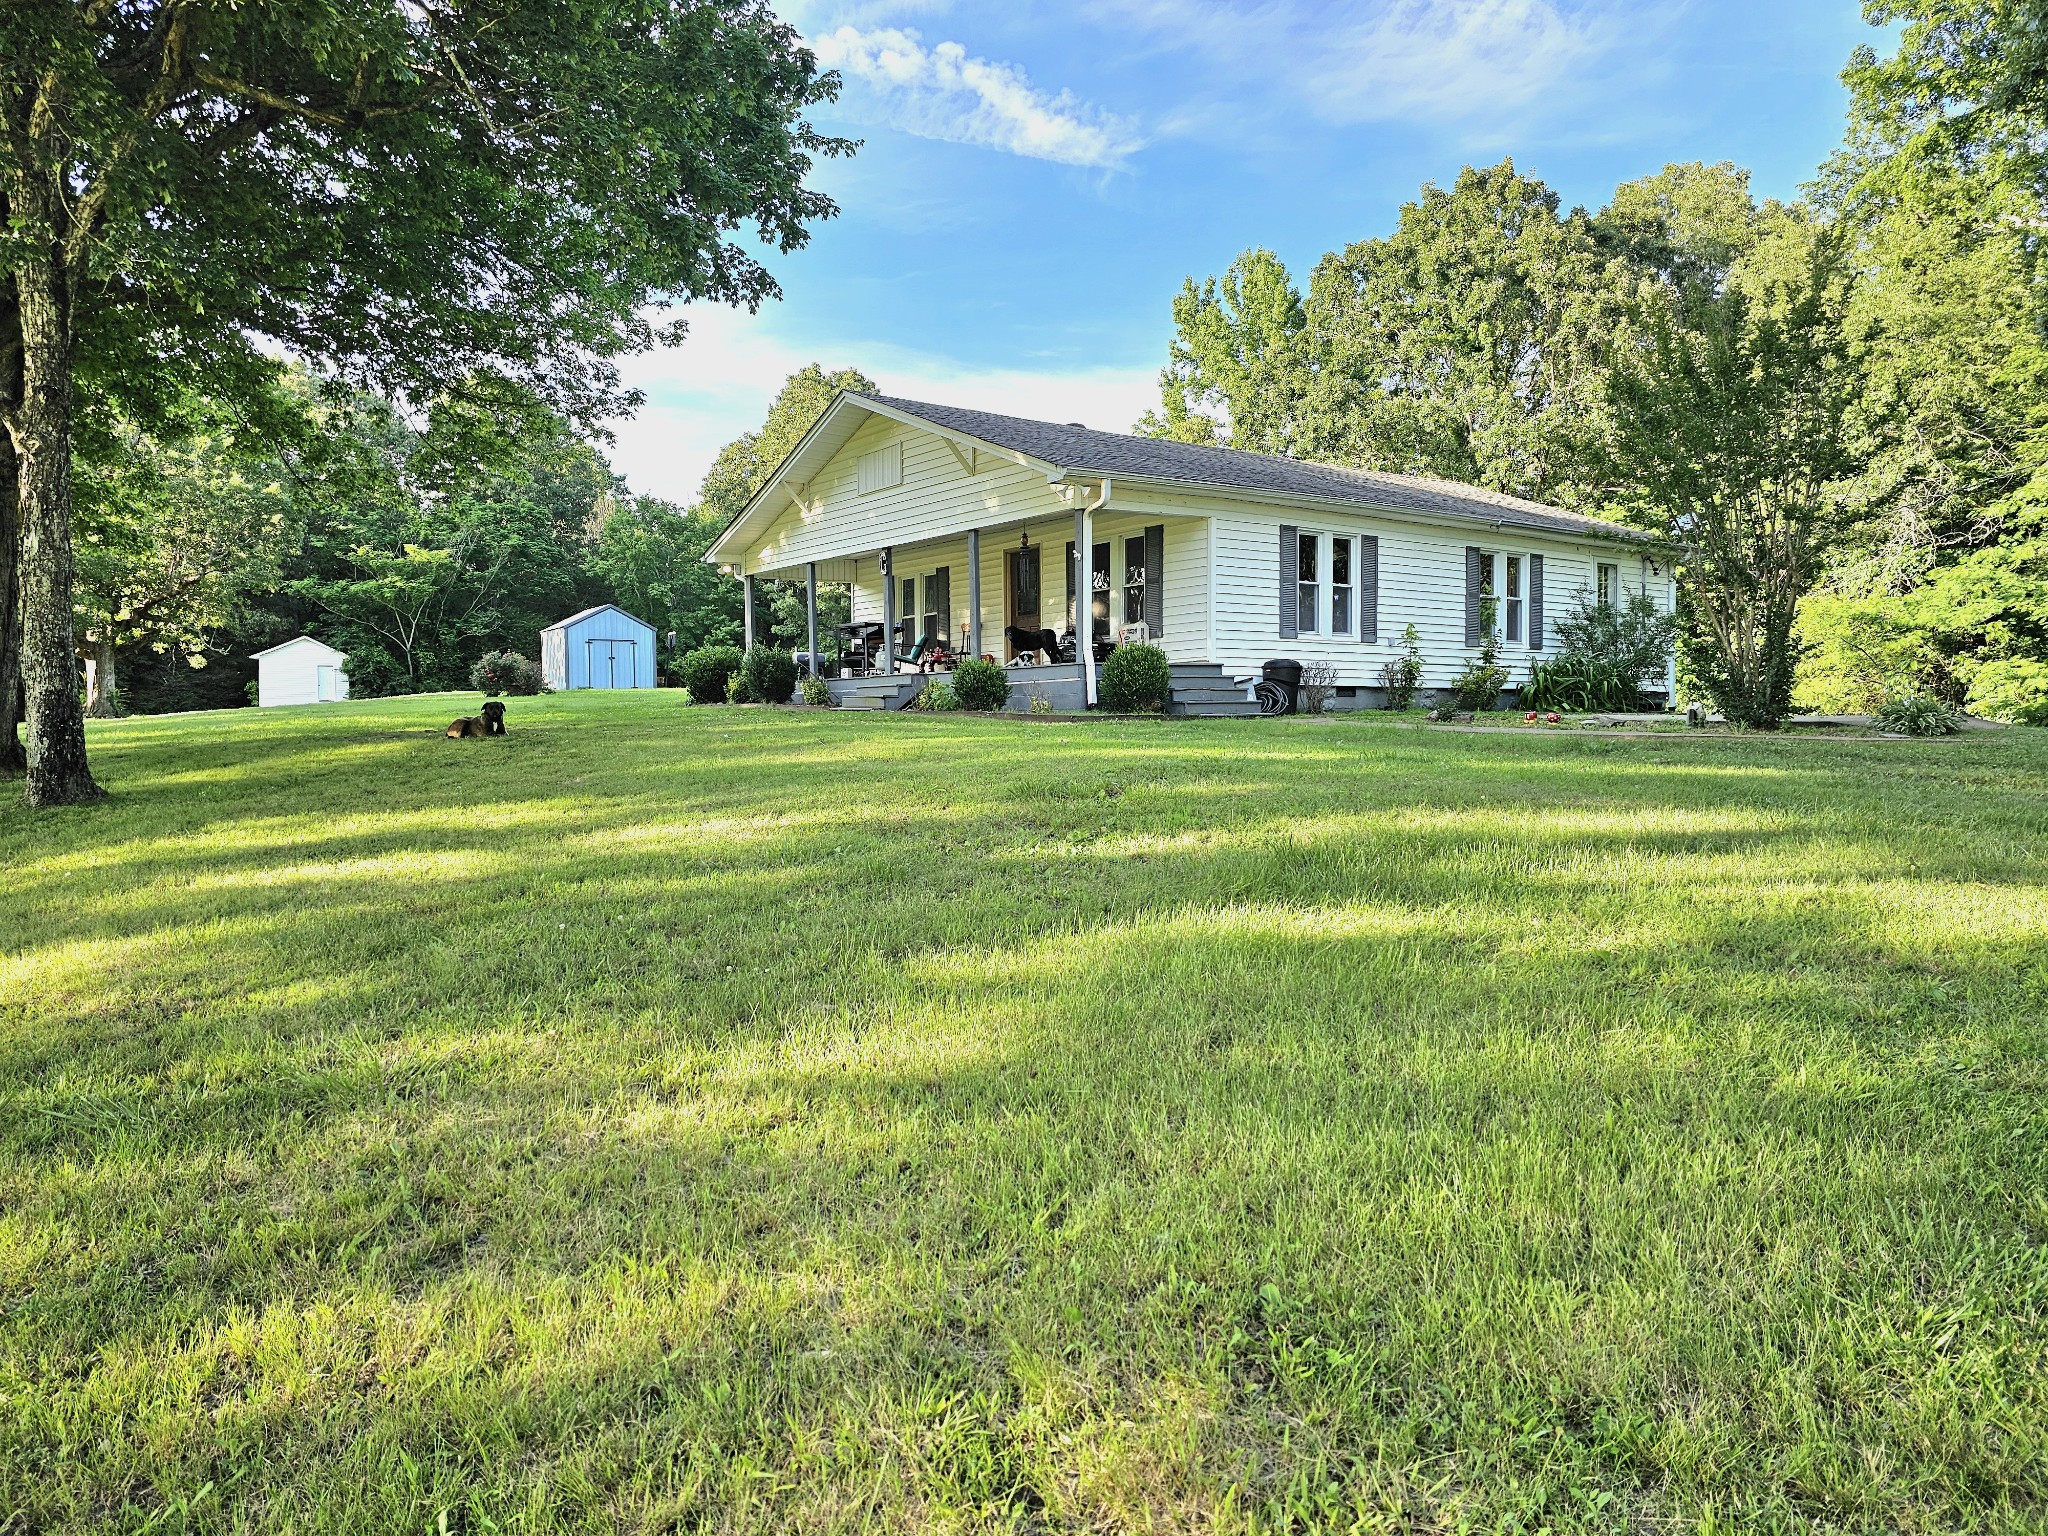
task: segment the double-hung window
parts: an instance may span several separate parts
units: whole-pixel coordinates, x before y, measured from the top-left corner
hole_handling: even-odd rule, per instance
[[[1603,562],[1597,564],[1597,601],[1600,606],[1610,608],[1616,606],[1620,599],[1619,565]]]
[[[1303,634],[1313,634],[1320,628],[1321,542],[1319,534],[1301,533],[1298,537],[1297,600],[1297,630]]]
[[[1330,540],[1330,631],[1336,635],[1347,635],[1352,631],[1354,607],[1353,539],[1337,535]]]
[[[925,598],[920,636],[941,641],[947,638],[947,616],[939,613],[941,577],[936,572],[923,577],[923,588]]]
[[[1504,633],[1505,641],[1510,644],[1520,644],[1523,634],[1524,602],[1524,557],[1510,553],[1504,557],[1505,566]]]
[[[1140,535],[1125,538],[1124,543],[1124,561],[1122,623],[1128,625],[1144,622],[1144,597],[1149,574],[1145,561],[1146,539]]]

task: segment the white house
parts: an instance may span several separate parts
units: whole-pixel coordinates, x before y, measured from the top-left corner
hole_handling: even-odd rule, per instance
[[[651,625],[608,603],[576,613],[540,632],[542,671],[547,685],[554,690],[655,688],[656,684],[655,631]]]
[[[744,577],[748,639],[752,642],[755,577],[849,583],[855,621],[879,621],[894,643],[879,650],[873,675],[833,681],[846,703],[899,708],[920,685],[900,675],[918,639],[943,637],[954,652],[1019,659],[1005,630],[1058,630],[1071,642],[1076,585],[1088,589],[1098,645],[1137,624],[1173,661],[1177,710],[1239,714],[1264,663],[1275,658],[1335,667],[1338,708],[1378,702],[1380,668],[1400,653],[1405,627],[1415,625],[1425,661],[1424,689],[1444,687],[1478,655],[1489,610],[1512,686],[1556,644],[1553,623],[1573,594],[1645,590],[1668,612],[1675,590],[1664,553],[1641,531],[1472,486],[1132,436],[892,398],[843,393],[709,549],[706,558]],[[1095,646],[1063,665],[1017,668],[1013,707],[1040,691],[1058,708],[1095,700]]]
[[[258,707],[271,707],[343,700],[349,697],[349,680],[344,668],[346,658],[342,652],[310,636],[303,635],[253,655],[258,667]]]

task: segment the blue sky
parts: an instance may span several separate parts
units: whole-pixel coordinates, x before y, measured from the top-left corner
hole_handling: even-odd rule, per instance
[[[1857,42],[1883,43],[1852,0],[1271,0],[1234,4],[1173,0],[784,0],[779,10],[846,79],[840,102],[814,115],[820,126],[866,141],[854,159],[822,166],[816,180],[842,207],[803,252],[771,260],[785,295],[756,316],[698,307],[686,342],[628,365],[648,404],[616,430],[613,459],[635,490],[690,501],[718,445],[759,422],[783,377],[807,361],[860,367],[892,392],[1124,431],[1153,402],[1170,332],[1169,303],[1184,277],[1217,272],[1247,246],[1275,248],[1302,280],[1323,251],[1388,230],[1422,184],[1507,155],[1573,203],[1599,208],[1618,184],[1676,161],[1730,159],[1751,169],[1758,194],[1792,197],[1840,139],[1846,100],[1838,74]]]

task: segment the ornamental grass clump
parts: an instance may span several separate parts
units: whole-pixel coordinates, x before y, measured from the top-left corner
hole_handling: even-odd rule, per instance
[[[1962,717],[1955,709],[1929,694],[1908,691],[1885,700],[1872,716],[1872,723],[1884,732],[1915,737],[1936,737],[1957,734],[1962,728]]]

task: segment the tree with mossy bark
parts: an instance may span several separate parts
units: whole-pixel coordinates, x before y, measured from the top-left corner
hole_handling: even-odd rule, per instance
[[[0,194],[6,200],[0,279],[13,298],[13,328],[0,353],[19,356],[19,387],[0,402],[17,461],[28,798],[40,806],[88,800],[100,793],[87,763],[75,645],[72,465],[77,391],[122,304],[149,317],[148,334],[231,361],[261,356],[261,337],[409,403],[511,383],[579,425],[631,408],[613,359],[682,332],[648,315],[653,300],[758,303],[777,292],[771,274],[732,237],[745,224],[763,244],[791,251],[834,207],[804,182],[816,158],[853,147],[814,131],[802,114],[837,83],[762,0],[429,0],[302,0],[227,8],[191,0],[26,0],[8,11],[8,52],[0,64]]]

